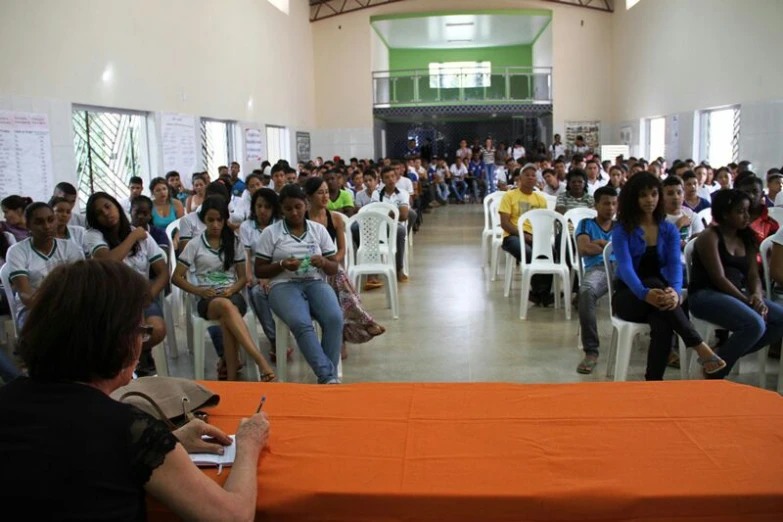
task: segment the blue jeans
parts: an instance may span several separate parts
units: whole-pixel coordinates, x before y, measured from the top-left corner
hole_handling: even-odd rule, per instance
[[[783,338],[783,306],[764,298],[768,311],[766,321],[749,306],[729,295],[710,289],[702,289],[688,296],[690,311],[694,317],[705,320],[731,332],[725,343],[718,350],[719,355],[728,364],[724,369],[709,377],[714,378],[722,378],[729,374],[734,364],[743,356],[757,351],[766,346]]]
[[[463,202],[467,189],[467,185],[465,181],[459,180],[451,180],[451,189],[457,200],[457,202]]]
[[[295,281],[275,284],[271,289],[269,295],[269,303],[273,312],[284,321],[294,335],[300,350],[317,377],[319,385],[338,379],[337,367],[339,362],[343,335],[343,315],[334,290],[325,281]],[[322,342],[319,341],[312,323],[313,317],[322,327]]]
[[[224,354],[223,333],[221,328],[219,325],[207,327],[207,331],[212,341],[214,347],[218,356],[222,358]]]
[[[496,176],[496,166],[493,162],[493,164],[485,164],[484,166],[486,174],[487,186],[487,193],[494,193],[497,189]]]
[[[265,334],[272,346],[272,350],[275,351],[275,324],[271,309],[269,305],[269,295],[257,284],[252,287],[250,294],[250,303],[253,310],[260,323]]]
[[[447,202],[449,194],[449,187],[444,181],[439,183],[434,183],[436,194],[436,199],[440,202]]]
[[[583,349],[585,353],[598,356],[599,350],[599,335],[597,326],[596,311],[598,300],[608,293],[608,283],[603,262],[591,267],[583,274],[578,296],[579,301],[579,316]]]

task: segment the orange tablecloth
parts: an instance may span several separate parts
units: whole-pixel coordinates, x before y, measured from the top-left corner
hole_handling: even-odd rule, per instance
[[[233,434],[239,419],[256,410],[261,394],[267,394],[266,408],[272,423],[272,438],[259,463],[258,519],[274,521],[582,521],[783,521],[783,398],[774,393],[726,382],[695,381],[654,383],[598,383],[563,385],[464,384],[374,384],[323,386],[208,382],[207,386],[221,395],[220,405],[211,411],[210,422]],[[150,520],[168,520],[174,517],[150,500]],[[218,478],[211,469],[207,473],[222,483],[227,473]]]

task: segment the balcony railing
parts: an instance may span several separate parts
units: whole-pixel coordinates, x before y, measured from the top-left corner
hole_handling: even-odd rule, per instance
[[[432,74],[426,69],[376,71],[372,73],[374,101],[374,107],[385,107],[405,105],[442,105],[496,103],[552,103],[552,67],[496,67],[490,68],[472,67],[455,69],[440,69],[437,74]]]

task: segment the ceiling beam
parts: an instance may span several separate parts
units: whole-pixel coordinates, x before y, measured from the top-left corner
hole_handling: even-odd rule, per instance
[[[310,8],[310,21],[313,22],[360,10],[388,4],[403,1],[405,0],[310,0],[309,4]]]
[[[613,4],[615,0],[542,0],[548,2],[555,3],[596,10],[611,13],[614,11]]]

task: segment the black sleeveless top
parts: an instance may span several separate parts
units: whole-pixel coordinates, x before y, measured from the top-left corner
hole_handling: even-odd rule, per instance
[[[718,236],[718,248],[719,258],[724,271],[725,276],[739,291],[743,290],[746,286],[747,275],[749,266],[747,252],[742,256],[731,255],[726,248],[723,235],[718,227],[710,227]],[[699,255],[698,250],[694,249],[692,260],[691,274],[689,284],[689,292],[693,293],[701,289],[707,288],[718,291],[717,287],[713,284],[707,271]]]
[[[326,213],[327,221],[327,225],[326,227],[330,237],[336,246],[337,231],[332,219],[331,212],[327,210]],[[305,219],[309,219],[309,212],[306,212]]]

